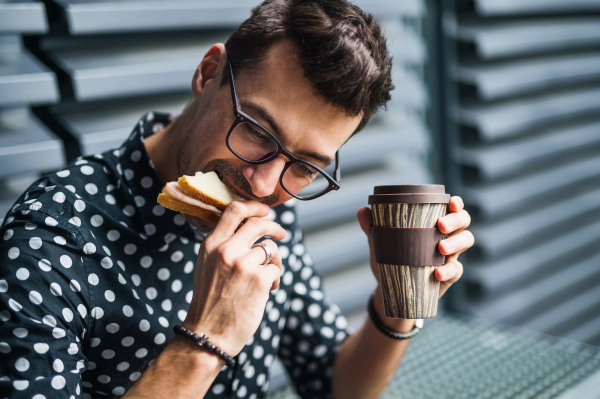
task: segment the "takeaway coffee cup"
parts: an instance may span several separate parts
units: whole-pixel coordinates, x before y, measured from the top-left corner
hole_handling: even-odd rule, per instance
[[[379,265],[385,312],[388,317],[406,319],[420,319],[436,317],[439,291],[439,281],[435,277],[434,273],[437,268],[445,263],[445,257],[439,253],[437,246],[439,241],[447,237],[437,229],[437,221],[446,214],[450,195],[445,193],[444,185],[389,185],[375,187],[373,195],[369,196],[369,203],[372,209],[372,233],[375,259]]]

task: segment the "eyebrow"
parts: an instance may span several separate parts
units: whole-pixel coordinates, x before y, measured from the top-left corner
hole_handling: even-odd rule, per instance
[[[261,106],[257,104],[249,102],[241,102],[242,109],[251,111],[251,113],[260,116],[264,120],[270,125],[272,129],[274,134],[281,140],[282,138],[281,129],[269,113]],[[333,162],[333,158],[315,152],[302,150],[297,152],[300,155],[312,158],[317,160],[325,166],[329,165]]]

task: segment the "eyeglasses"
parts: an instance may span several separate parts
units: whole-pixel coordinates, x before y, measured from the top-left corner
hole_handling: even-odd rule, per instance
[[[233,111],[236,118],[229,131],[226,138],[226,143],[231,152],[244,161],[253,164],[264,164],[274,159],[280,154],[284,154],[289,160],[286,164],[280,176],[279,182],[284,190],[295,198],[302,200],[309,200],[317,198],[333,190],[337,190],[341,187],[339,176],[339,162],[338,151],[335,155],[335,168],[333,172],[333,178],[323,169],[308,161],[297,157],[284,147],[275,135],[259,122],[241,110],[240,102],[235,86],[232,67],[228,57],[229,80],[233,105]]]

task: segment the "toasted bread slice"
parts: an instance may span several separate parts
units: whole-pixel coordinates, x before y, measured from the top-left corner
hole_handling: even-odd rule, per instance
[[[172,198],[165,194],[161,193],[157,197],[157,202],[164,207],[175,211],[195,216],[212,223],[217,224],[220,218],[221,217],[214,213],[204,209],[184,203]]]
[[[183,176],[179,178],[177,182],[180,188],[188,195],[210,205],[214,206],[222,211],[229,203],[235,200],[240,201],[245,200],[231,191],[218,177],[216,173],[213,171],[208,173],[197,172],[195,176]]]

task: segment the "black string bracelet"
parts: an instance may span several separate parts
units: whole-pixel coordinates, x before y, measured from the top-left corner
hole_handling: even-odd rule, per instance
[[[203,347],[211,351],[222,359],[228,366],[232,368],[235,366],[236,362],[234,359],[218,347],[208,341],[208,337],[203,333],[199,335],[188,329],[180,325],[175,325],[172,330],[177,334],[182,335],[190,339],[201,347]]]
[[[422,327],[423,320],[417,320],[414,328],[410,332],[406,333],[402,333],[394,331],[385,326],[379,318],[376,313],[374,305],[374,294],[371,294],[368,304],[368,312],[371,320],[377,329],[385,335],[391,338],[400,340],[407,339],[414,337],[420,330]]]

